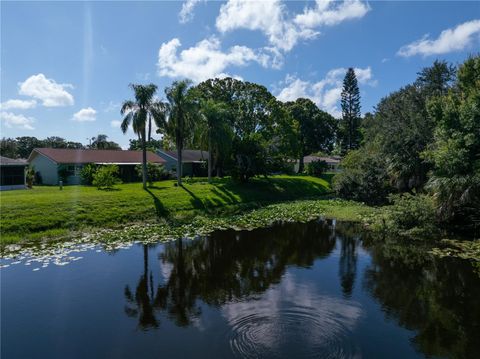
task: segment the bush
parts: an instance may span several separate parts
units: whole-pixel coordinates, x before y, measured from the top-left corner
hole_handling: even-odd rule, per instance
[[[159,165],[149,162],[147,164],[147,181],[151,187],[155,181],[157,181],[168,178],[168,173],[165,169],[163,165]],[[141,165],[136,165],[135,169],[139,177],[142,178],[142,165],[140,164]]]
[[[325,161],[321,160],[316,160],[318,161],[313,161],[307,164],[306,169],[306,173],[311,176],[314,176],[319,177],[328,169],[328,165]]]
[[[115,184],[121,183],[121,181],[118,177],[119,171],[119,167],[116,165],[108,165],[104,166],[100,166],[97,170],[93,176],[93,185],[100,189],[112,189]]]
[[[34,183],[35,183],[35,170],[33,166],[29,166],[26,170],[26,183],[28,188],[32,188]]]
[[[94,178],[94,176],[97,170],[97,166],[94,164],[86,164],[82,169],[80,174],[81,178],[82,184],[88,185],[92,185]]]
[[[387,229],[395,234],[413,237],[435,237],[440,233],[439,224],[437,220],[435,206],[433,197],[428,195],[405,193],[401,194],[392,195],[388,198],[393,202],[387,213]]]
[[[361,150],[350,151],[341,163],[342,171],[334,176],[333,181],[333,187],[337,194],[342,198],[364,202],[373,205],[383,204],[387,202],[387,197],[393,190],[389,183],[389,179],[387,174],[385,160],[376,152],[363,147]]]

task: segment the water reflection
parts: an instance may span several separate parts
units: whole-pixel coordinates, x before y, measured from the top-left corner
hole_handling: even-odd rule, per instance
[[[426,256],[413,246],[385,243],[387,244],[371,246],[372,263],[365,272],[364,286],[381,304],[386,316],[395,320],[402,326],[416,332],[412,341],[417,350],[428,356],[460,358],[480,358],[480,349],[478,342],[480,335],[480,279],[469,262],[447,258],[441,260]]]

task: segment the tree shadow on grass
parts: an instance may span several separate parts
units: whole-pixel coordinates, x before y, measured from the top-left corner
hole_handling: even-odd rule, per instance
[[[169,212],[158,198],[151,190],[147,188],[145,190],[152,198],[153,199],[157,217],[167,217],[169,214]]]
[[[182,184],[180,187],[186,191],[192,198],[191,202],[195,209],[205,209],[205,206],[201,199],[196,196],[192,191],[187,188]]]

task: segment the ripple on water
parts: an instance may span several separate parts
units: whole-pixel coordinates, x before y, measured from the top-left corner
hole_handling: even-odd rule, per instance
[[[229,311],[235,313],[234,317],[229,318],[230,330],[227,335],[230,347],[235,356],[246,358],[272,357],[319,358],[350,358],[358,355],[351,334],[354,325],[361,312],[360,308],[354,304],[337,298],[324,298],[313,301],[319,305],[309,306],[296,305],[290,302],[287,309],[276,308],[272,310],[259,308],[257,303],[254,307],[244,306],[239,310]]]

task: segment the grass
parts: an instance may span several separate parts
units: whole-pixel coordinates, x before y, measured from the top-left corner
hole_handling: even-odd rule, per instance
[[[113,228],[135,222],[154,221],[159,218],[178,219],[186,219],[201,215],[216,216],[232,214],[273,203],[304,199],[318,198],[330,193],[330,177],[320,178],[304,176],[275,176],[267,178],[257,178],[246,184],[240,184],[228,179],[215,179],[211,185],[203,179],[185,183],[183,187],[175,187],[175,181],[164,181],[158,182],[146,191],[141,188],[141,184],[137,183],[118,185],[115,190],[103,191],[87,186],[66,186],[61,190],[57,187],[35,187],[31,190],[2,192],[0,196],[1,224],[1,243],[3,244],[46,237],[58,237],[69,232],[90,228]],[[329,216],[341,219],[354,219],[359,210],[353,206],[330,206]]]

